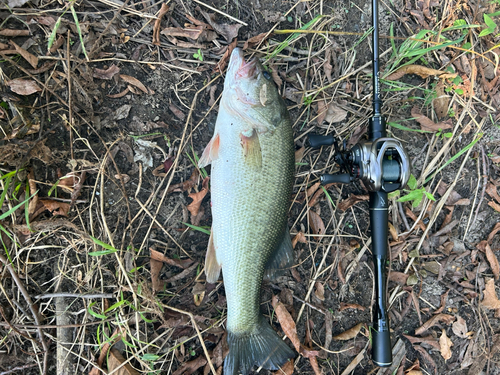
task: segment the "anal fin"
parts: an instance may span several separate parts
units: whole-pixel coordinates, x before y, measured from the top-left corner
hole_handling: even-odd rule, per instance
[[[208,283],[215,283],[218,279],[220,274],[221,266],[218,262],[216,256],[216,251],[214,243],[214,236],[212,230],[210,237],[207,250],[205,262],[205,270],[206,278]]]
[[[293,265],[293,248],[290,235],[289,233],[288,226],[285,226],[283,233],[282,239],[266,265],[265,278],[267,279],[271,279],[275,278],[276,274],[289,268]]]
[[[202,168],[208,165],[213,161],[217,159],[219,155],[220,139],[220,138],[219,134],[215,134],[210,141],[203,152],[203,153],[198,163],[198,167]]]

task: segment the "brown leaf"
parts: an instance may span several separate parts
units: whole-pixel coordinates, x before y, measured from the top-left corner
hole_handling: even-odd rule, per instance
[[[339,311],[343,311],[347,309],[357,309],[362,311],[366,310],[364,309],[366,308],[358,304],[352,303],[347,303],[341,302],[340,305]]]
[[[448,121],[436,123],[426,116],[422,114],[416,106],[414,106],[411,111],[411,114],[420,125],[422,130],[434,132],[446,129],[450,129],[453,127],[451,123],[451,119],[447,120]]]
[[[14,46],[14,47],[19,54],[35,69],[37,68],[38,62],[38,58],[21,47],[12,41],[9,42]]]
[[[121,92],[116,94],[107,95],[107,97],[112,98],[120,98],[124,96],[129,92],[130,92],[129,88],[128,87],[126,88]]]
[[[457,315],[457,321],[453,323],[452,328],[452,332],[453,330],[454,334],[461,338],[468,338],[469,336],[467,330],[467,324],[465,320],[460,316]]]
[[[349,340],[357,336],[361,329],[364,325],[364,323],[360,323],[355,326],[349,329],[338,335],[333,337],[333,340],[342,341]]]
[[[204,356],[200,356],[195,359],[191,361],[183,363],[172,375],[190,375],[192,374],[201,367],[205,365],[207,362],[206,358]]]
[[[389,280],[395,282],[400,285],[405,285],[409,275],[401,272],[393,271],[391,270],[389,274]]]
[[[186,120],[185,119],[185,115],[178,107],[171,103],[170,105],[169,103],[169,109],[173,112],[176,117],[182,121]]]
[[[498,279],[500,275],[500,265],[498,259],[494,253],[493,252],[489,244],[486,244],[485,249],[485,253],[493,273],[496,280],[498,280]]]
[[[176,184],[172,185],[168,188],[167,193],[169,193],[175,191],[183,192],[186,191],[190,191],[197,183],[198,178],[199,174],[198,169],[194,168],[192,173],[189,179],[181,183]]]
[[[260,43],[267,38],[273,35],[273,33],[268,34],[267,32],[264,32],[248,39],[244,44],[243,49],[244,50],[250,47],[254,47],[256,45]]]
[[[313,357],[309,357],[309,359],[311,366],[313,369],[315,375],[323,375],[323,374],[318,364],[316,356],[311,356]]]
[[[442,312],[445,309],[448,295],[450,291],[450,289],[448,289],[445,293],[441,295],[440,302],[440,307],[432,314],[438,314]]]
[[[292,358],[291,360],[287,361],[281,368],[273,373],[271,374],[276,375],[292,375],[294,371],[294,361]]]
[[[117,342],[121,340],[122,336],[125,336],[126,334],[123,330],[125,329],[123,328],[116,328],[111,336],[111,342],[105,342],[101,349],[99,357],[97,361],[97,365],[98,367],[93,367],[91,371],[90,370],[89,375],[100,375],[101,373],[100,369],[98,368],[103,366],[102,365],[104,360],[108,354],[109,348]]]
[[[195,270],[198,265],[198,262],[196,262],[188,268],[184,270],[178,274],[173,276],[166,280],[164,281],[167,283],[169,283],[180,280],[188,276],[191,272]]]
[[[168,11],[170,7],[165,3],[162,3],[162,5],[154,24],[153,29],[152,43],[155,45],[160,45],[160,36],[161,22],[163,17]]]
[[[203,199],[206,195],[208,191],[207,187],[203,187],[199,192],[190,194],[187,196],[193,199],[193,200],[187,207],[187,208],[193,216],[197,216]],[[205,186],[208,182],[209,177],[205,177],[203,184]]]
[[[321,234],[321,235],[325,233],[326,229],[322,219],[321,218],[317,213],[311,210],[310,209],[308,213],[309,219],[309,224],[314,235],[315,234]]]
[[[442,356],[445,360],[446,361],[451,358],[452,355],[451,350],[451,346],[453,346],[453,344],[451,340],[447,337],[445,329],[443,327],[442,332],[442,334],[439,341],[440,345],[440,352]]]
[[[228,47],[227,49],[217,64],[213,71],[213,73],[222,73],[226,67],[229,61],[230,56],[232,52],[237,45],[237,38],[235,38],[235,40],[226,47]]]
[[[162,253],[151,248],[150,249],[150,257],[158,261],[166,263],[172,266],[181,267],[179,268],[185,269],[192,265],[193,261],[194,260],[188,259],[171,259],[166,256]]]
[[[121,74],[120,73],[119,77],[126,82],[138,88],[145,93],[148,94],[149,92],[145,86],[136,78],[127,75]]]
[[[368,195],[362,195],[356,196],[358,195],[351,194],[346,200],[342,200],[338,205],[337,208],[341,210],[341,211],[345,211],[357,203],[362,201],[366,201],[370,199]]]
[[[299,149],[295,151],[295,162],[298,163],[301,161],[305,151],[305,147],[304,146]]]
[[[317,281],[315,284],[315,295],[320,301],[324,301],[325,300],[324,291],[324,285]]]
[[[125,362],[125,359],[120,353],[117,349],[112,348],[109,353],[108,360],[108,371],[116,375],[140,375],[129,363],[122,364]],[[118,369],[115,371],[113,370]]]
[[[202,26],[195,26],[197,27],[184,28],[176,27],[172,27],[166,28],[161,31],[161,34],[166,36],[183,37],[193,39],[195,40],[199,38],[202,33],[203,33],[204,29]]]
[[[398,234],[396,229],[392,223],[388,222],[388,226],[389,232],[393,240],[394,241],[398,241]]]
[[[496,186],[491,183],[488,183],[488,184],[485,191],[489,196],[493,198],[499,203],[500,203],[500,197],[497,191],[497,190]]]
[[[328,311],[327,311],[325,315],[325,341],[324,345],[327,350],[330,346],[333,336],[332,337],[333,321],[333,314]]]
[[[337,104],[333,102],[328,105],[328,108],[325,117],[325,121],[329,123],[335,123],[343,121],[347,116],[347,111],[343,109]]]
[[[440,322],[444,322],[445,324],[449,324],[455,319],[454,316],[445,314],[437,314],[431,318],[426,322],[419,328],[415,330],[415,335],[420,335],[432,327]]]
[[[28,30],[23,30],[7,29],[3,29],[1,30],[0,31],[0,36],[14,37],[21,36],[28,36],[30,35],[30,31]]]
[[[491,243],[494,237],[500,230],[500,222],[499,222],[495,224],[495,226],[488,236],[487,240],[489,244],[490,243]]]
[[[28,180],[30,192],[32,194],[34,194],[32,199],[30,199],[28,207],[28,211],[30,216],[34,213],[38,203],[38,198],[37,187],[34,173],[33,169],[30,169],[28,175]]]
[[[112,64],[108,69],[97,69],[99,68],[94,69],[93,76],[95,78],[101,79],[108,80],[112,79],[114,75],[118,74],[120,72],[120,68],[115,65],[116,64]]]
[[[215,14],[210,14],[204,11],[200,7],[196,7],[196,10],[200,12],[216,32],[224,37],[228,43],[232,42],[234,38],[236,38],[238,34],[238,30],[244,25],[240,24],[219,24],[215,22]]]
[[[297,352],[301,352],[301,346],[299,338],[297,334],[296,326],[294,321],[292,317],[284,305],[280,302],[278,302],[278,297],[273,295],[272,304],[276,313],[276,315],[285,335],[290,339]]]
[[[495,210],[495,211],[500,212],[500,204],[497,203],[493,201],[490,201],[489,203],[488,201],[488,205]]]
[[[292,247],[295,249],[297,242],[300,242],[306,244],[307,242],[307,240],[303,232],[300,232],[296,234],[292,240]]]
[[[54,216],[60,215],[63,216],[67,216],[68,213],[70,208],[70,204],[58,201],[51,200],[47,199],[40,199],[40,202],[44,205],[47,210],[51,212]]]
[[[457,73],[450,73],[437,70],[418,65],[408,65],[400,68],[395,72],[386,77],[385,79],[390,80],[397,80],[402,77],[406,74],[414,74],[418,75],[424,79],[430,76],[436,76],[443,79],[448,78],[455,78],[457,75]]]
[[[316,118],[318,126],[319,125],[321,125],[325,119],[327,112],[328,108],[325,100],[319,100],[317,104],[317,118]]]
[[[429,354],[423,347],[419,345],[415,345],[414,348],[416,350],[419,352],[428,364],[430,366],[434,369],[434,373],[437,375],[437,366],[435,362]]]
[[[17,78],[6,82],[7,86],[9,86],[12,91],[20,95],[24,95],[25,96],[30,95],[37,92],[41,92],[42,90],[34,80],[30,80]]]
[[[407,335],[402,335],[409,340],[412,345],[419,343],[425,343],[439,350],[440,346],[437,340],[437,339],[430,335],[425,337],[414,337]]]
[[[444,90],[444,83],[441,79],[436,86],[436,96],[433,100],[433,106],[436,113],[438,119],[440,120],[448,116],[448,108],[450,100],[450,96],[447,95]]]
[[[55,53],[64,43],[65,39],[61,34],[53,44],[49,50],[47,54],[49,55]]]
[[[153,258],[150,259],[151,277],[153,288],[153,290],[155,293],[163,290],[165,285],[164,281],[160,279],[160,274],[164,263]]]
[[[483,299],[481,302],[481,305],[488,309],[499,309],[500,307],[500,301],[498,298],[496,293],[494,279],[489,279],[486,283]]]

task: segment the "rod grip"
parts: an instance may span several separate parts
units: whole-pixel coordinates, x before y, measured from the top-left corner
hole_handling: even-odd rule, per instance
[[[372,359],[375,364],[380,367],[389,367],[392,363],[392,357],[390,335],[390,330],[377,330],[377,327],[374,327],[372,334]],[[382,324],[382,322],[379,323]]]
[[[352,180],[351,176],[348,174],[325,174],[320,177],[320,181],[322,185],[325,185],[331,183],[338,183],[349,184]]]
[[[309,134],[308,137],[309,143],[312,148],[319,148],[322,146],[329,146],[333,144],[335,140],[333,136],[332,135],[328,135],[324,136],[316,134]]]

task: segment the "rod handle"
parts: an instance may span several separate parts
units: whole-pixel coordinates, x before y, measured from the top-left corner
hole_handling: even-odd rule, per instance
[[[322,146],[329,146],[333,144],[335,140],[333,136],[332,135],[328,135],[324,136],[316,134],[309,134],[308,137],[309,143],[312,148],[317,149],[315,148],[319,148]]]
[[[378,330],[379,328],[385,326],[383,322],[379,322],[379,327],[375,326],[372,332],[372,359],[375,364],[380,367],[389,367],[392,363],[392,357],[390,336],[390,332],[388,329],[382,330]]]
[[[352,180],[351,176],[348,174],[325,174],[320,177],[320,181],[322,185],[325,185],[331,183],[338,183],[349,184]]]

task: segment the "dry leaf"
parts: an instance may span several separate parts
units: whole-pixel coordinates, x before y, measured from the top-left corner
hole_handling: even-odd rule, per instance
[[[391,80],[397,80],[402,77],[406,74],[414,74],[418,75],[424,79],[430,76],[436,76],[443,79],[448,78],[455,78],[457,75],[457,73],[449,73],[433,69],[418,65],[408,65],[398,69],[397,71],[389,75],[384,79]]]
[[[294,371],[294,361],[292,358],[291,360],[287,361],[281,368],[273,373],[271,374],[276,375],[292,375]]]
[[[59,215],[63,216],[67,216],[68,213],[70,208],[70,204],[58,201],[51,200],[47,199],[40,199],[40,201],[48,211],[49,211],[55,216]]]
[[[112,98],[120,98],[124,96],[131,91],[129,90],[128,86],[126,89],[121,92],[116,94],[108,95],[107,96],[107,97]]]
[[[255,45],[259,44],[264,40],[274,34],[270,33],[264,32],[248,39],[244,44],[243,49],[244,50],[250,47],[254,47]]]
[[[301,345],[297,333],[295,322],[286,308],[281,302],[278,302],[278,297],[273,295],[272,304],[276,313],[276,315],[285,335],[290,339],[297,352],[301,352]]]
[[[315,295],[320,301],[324,301],[325,300],[324,291],[324,286],[320,282],[316,282],[315,285]]]
[[[303,232],[300,232],[296,234],[292,240],[292,247],[295,249],[297,242],[300,242],[306,244],[307,242],[307,240]]]
[[[206,291],[206,284],[198,282],[197,282],[193,288],[192,290],[193,298],[194,303],[196,307],[200,306],[204,298]]]
[[[208,181],[209,177],[206,177],[203,182],[203,187],[199,192],[190,194],[187,196],[193,199],[193,200],[187,207],[187,208],[190,212],[192,216],[197,216],[203,199],[206,195],[208,191],[207,184],[208,186]]]
[[[185,28],[176,27],[172,27],[166,28],[160,32],[164,35],[166,36],[181,37],[189,38],[190,39],[197,40],[203,32],[205,27],[199,26],[195,27]]]
[[[14,37],[21,36],[28,36],[30,35],[30,31],[28,30],[21,30],[7,29],[3,29],[1,30],[0,31],[0,36]]]
[[[125,359],[120,353],[117,349],[112,348],[109,353],[108,360],[108,365],[107,367],[109,372],[113,372],[114,375],[140,375],[129,363],[122,364],[125,362]],[[119,369],[116,368],[120,367]],[[117,369],[116,371],[113,370]]]
[[[153,288],[154,293],[164,290],[165,282],[160,279],[160,274],[164,263],[153,258],[150,259],[151,277]]]
[[[338,106],[338,104],[331,102],[328,106],[328,108],[326,112],[325,121],[329,123],[335,123],[343,121],[347,116],[347,111]]]
[[[448,108],[450,100],[450,96],[447,95],[444,90],[444,84],[441,79],[436,86],[436,96],[433,100],[433,106],[436,113],[438,119],[440,120],[448,116]]]
[[[166,263],[172,266],[175,266],[180,268],[185,269],[192,265],[193,261],[194,260],[188,259],[171,259],[166,256],[162,253],[151,248],[150,249],[150,257],[158,261]]]
[[[148,94],[149,92],[145,86],[136,78],[127,75],[121,74],[120,73],[119,77],[126,82],[138,88],[145,93]]]
[[[207,362],[206,358],[204,356],[200,356],[195,359],[191,361],[183,363],[172,375],[190,375],[192,374],[201,367],[205,365]]]
[[[115,65],[116,64],[112,64],[108,69],[97,69],[99,68],[94,69],[93,76],[95,78],[101,79],[108,80],[112,79],[114,75],[118,74],[120,72],[120,68]]]
[[[326,116],[327,110],[327,105],[325,100],[319,100],[317,104],[317,117],[316,119],[318,124],[321,125],[323,122]]]
[[[500,230],[500,222],[498,222],[488,236],[487,240],[489,244],[490,243],[491,243],[494,237]]]
[[[222,73],[226,67],[229,61],[230,56],[232,52],[237,45],[237,37],[233,42],[228,45],[226,50],[214,69],[212,73]]]
[[[155,21],[153,28],[153,32],[152,41],[154,45],[160,45],[160,34],[161,22],[163,17],[168,11],[170,7],[165,3],[162,3],[161,9],[160,10]]]
[[[17,78],[6,82],[7,86],[9,86],[12,91],[20,95],[26,95],[24,96],[30,95],[37,92],[41,92],[42,90],[37,84],[34,80],[21,79]]]
[[[500,265],[498,259],[491,249],[490,245],[486,243],[485,248],[485,253],[493,273],[496,280],[498,280],[498,279],[500,275]]]
[[[447,337],[445,329],[442,329],[442,334],[439,341],[440,345],[440,352],[442,356],[445,360],[446,361],[451,358],[452,355],[451,350],[451,346],[453,346],[453,344],[451,340]]]
[[[8,0],[7,3],[9,8],[13,8],[20,7],[27,3],[30,0]]]
[[[339,311],[343,311],[347,309],[357,309],[362,311],[366,310],[364,309],[366,308],[358,304],[352,303],[347,303],[341,302],[340,305]]]
[[[461,316],[457,316],[457,321],[453,323],[452,328],[452,332],[453,330],[454,334],[461,338],[468,338],[469,336],[467,330],[467,326],[466,322]]]
[[[185,115],[178,107],[171,103],[170,105],[169,103],[169,108],[176,117],[182,121],[186,120],[185,119]]]
[[[415,335],[420,335],[432,327],[440,322],[444,322],[446,324],[450,324],[455,318],[454,316],[446,314],[437,314],[431,318],[426,322],[419,328],[415,330]]]
[[[193,187],[197,185],[197,182],[199,174],[198,169],[194,168],[192,173],[189,179],[181,183],[176,184],[172,185],[168,188],[167,193],[169,193],[175,191],[183,192],[186,191],[190,191]]]
[[[402,335],[409,340],[412,345],[419,343],[426,343],[426,344],[435,348],[439,350],[440,346],[437,340],[437,339],[430,335],[425,337],[414,337],[407,335]]]
[[[228,43],[232,42],[238,35],[238,30],[244,25],[240,24],[219,24],[215,22],[215,14],[210,14],[204,11],[200,7],[196,7],[196,10],[200,12],[216,32],[224,37]]]
[[[49,50],[47,54],[49,55],[55,53],[64,43],[65,39],[61,34],[53,44]]]
[[[310,209],[308,213],[309,219],[309,224],[313,233],[316,234],[324,234],[326,229],[322,219],[321,218],[317,213],[311,210]]]
[[[488,184],[485,191],[489,196],[493,198],[499,203],[500,203],[500,197],[498,194],[496,186],[491,183],[488,183]]]
[[[299,149],[295,151],[295,162],[298,163],[301,161],[305,151],[305,147],[304,146]]]
[[[391,222],[388,222],[388,226],[389,232],[394,242],[398,240],[398,234],[396,229]]]
[[[391,281],[395,282],[400,285],[406,285],[406,282],[409,276],[410,275],[401,272],[393,271],[391,270],[389,274],[389,281]]]
[[[488,201],[488,205],[495,210],[495,211],[500,212],[500,204],[497,203],[493,201],[490,201],[489,203]]]
[[[489,279],[486,283],[483,299],[481,302],[481,305],[488,309],[499,309],[500,307],[500,301],[498,298],[496,293],[494,279]]]
[[[434,132],[446,129],[450,129],[453,127],[451,123],[452,120],[450,119],[444,122],[436,123],[426,116],[420,113],[419,109],[415,106],[411,109],[411,114],[420,125],[422,130]]]
[[[38,58],[21,47],[12,41],[9,42],[14,46],[14,47],[19,54],[35,69],[37,68],[38,62]]]
[[[333,337],[333,340],[342,341],[349,340],[357,336],[361,329],[364,325],[364,323],[360,323],[350,329],[345,331],[342,333],[338,335]]]
[[[323,374],[317,362],[316,356],[311,356],[313,357],[309,357],[309,359],[311,366],[312,367],[315,374],[316,375],[323,375]]]
[[[337,206],[339,210],[345,211],[351,207],[355,204],[362,201],[366,201],[370,199],[368,195],[362,195],[358,196],[353,194],[351,194],[348,199],[342,200]]]
[[[109,348],[117,342],[121,340],[122,336],[125,336],[126,334],[124,331],[125,327],[121,328],[116,328],[111,336],[111,342],[105,342],[101,349],[99,357],[97,361],[97,366],[99,367],[93,367],[91,371],[90,370],[89,375],[98,375],[102,374],[102,373],[99,368],[100,367],[101,367],[104,360],[108,354]]]

